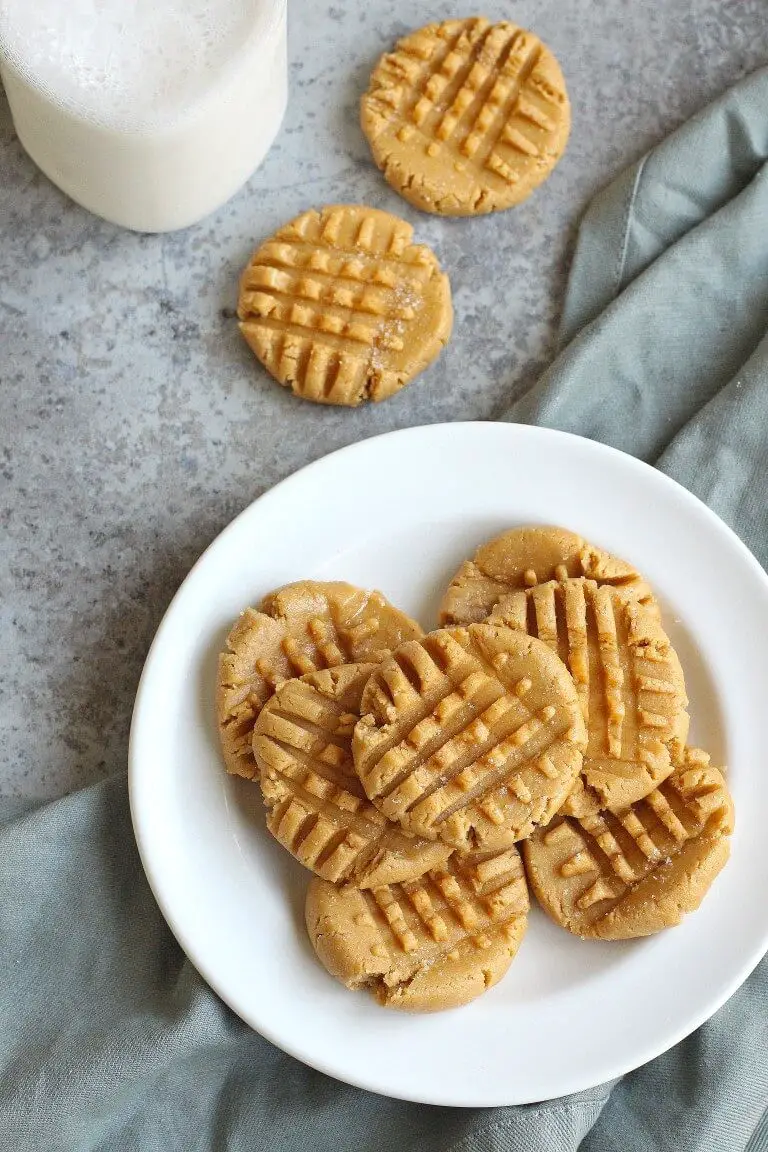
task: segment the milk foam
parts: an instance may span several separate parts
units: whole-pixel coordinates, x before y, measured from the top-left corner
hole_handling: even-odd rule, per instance
[[[121,128],[154,123],[185,111],[247,50],[262,0],[32,0],[4,0],[0,17],[0,42],[11,64],[52,99],[94,121]]]

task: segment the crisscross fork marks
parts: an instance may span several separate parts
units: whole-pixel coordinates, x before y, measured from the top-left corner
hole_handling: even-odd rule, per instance
[[[419,262],[391,261],[375,277],[372,272],[382,259],[364,255],[352,247],[339,250],[314,249],[307,266],[296,272],[290,263],[291,244],[266,244],[266,260],[258,253],[244,275],[240,298],[240,312],[244,323],[257,317],[261,324],[298,337],[306,329],[322,337],[334,337],[327,344],[338,351],[361,352],[360,346],[372,347],[376,340],[379,347],[402,350],[404,340],[386,327],[387,322],[413,320],[422,303],[423,285],[434,270],[434,260],[424,259],[424,250],[418,252]],[[275,250],[282,251],[283,266],[274,267]],[[393,242],[399,231],[393,228]]]
[[[627,711],[622,695],[625,686],[620,657],[617,627],[610,590],[581,579],[565,579],[541,584],[534,583],[528,591],[519,591],[503,598],[492,617],[540,638],[566,663],[573,677],[583,714],[588,724],[590,739],[589,753],[596,756],[598,748],[617,758],[622,758],[622,727]]]
[[[536,840],[551,853],[556,873],[549,882],[557,888],[561,884],[574,886],[556,899],[556,908],[572,907],[573,924],[565,924],[577,931],[579,925],[590,934],[600,934],[600,926],[627,897],[634,896],[658,873],[663,877],[678,857],[695,859],[697,851],[701,858],[696,867],[706,867],[720,837],[729,833],[732,825],[727,791],[721,775],[709,766],[707,758],[697,760],[697,751],[688,750],[686,765],[677,767],[673,775],[645,799],[618,813],[603,812],[576,820],[569,817],[559,818],[526,847],[526,857],[535,872],[545,864],[540,863]],[[689,884],[685,875],[681,873],[683,885]],[[546,882],[544,886],[544,902],[547,907]],[[679,873],[670,872],[677,883]]]
[[[342,879],[352,870],[357,856],[366,845],[370,832],[365,836],[347,826],[339,827],[330,808],[304,807],[299,797],[292,797],[283,809],[275,810],[273,818],[267,821],[270,831],[302,864],[326,878],[331,878],[327,873],[334,872]]]
[[[349,767],[346,756],[329,755],[343,752],[337,744],[315,742],[311,747],[301,747],[277,735],[274,728],[270,731],[269,716],[258,725],[258,746],[254,745],[257,759],[275,769],[285,779],[302,780],[307,778],[307,773],[311,773],[313,779],[325,781],[332,786],[342,788],[353,796],[365,798],[357,777],[345,770]],[[323,795],[323,791],[318,791],[317,796]],[[317,782],[313,787],[321,788]]]
[[[325,668],[334,667],[349,662],[350,654],[345,638],[337,634],[331,619],[317,618],[310,621],[305,631],[302,644],[295,636],[282,634],[278,642],[265,645],[265,653],[255,660],[251,671],[241,669],[237,651],[226,653],[222,656],[219,675],[220,693],[238,697],[229,702],[228,713],[221,722],[222,731],[235,755],[244,756],[249,752],[253,724],[264,703],[287,679]],[[250,611],[250,616],[256,629],[265,621],[267,627],[276,627],[264,614]]]
[[[378,262],[396,261],[398,265],[403,258],[424,262],[427,249],[416,249],[411,246],[412,229],[405,221],[389,214],[351,206],[337,205],[327,207],[321,212],[307,211],[277,232],[275,239],[295,244],[308,244],[316,250],[311,262],[322,268],[329,254],[346,254],[374,259]]]
[[[409,245],[398,255],[371,253],[361,249],[343,250],[336,247],[321,247],[322,241],[315,243],[296,239],[267,241],[259,250],[259,263],[249,265],[244,274],[243,284],[246,289],[252,286],[253,270],[258,267],[271,267],[294,274],[298,278],[314,279],[326,285],[349,281],[353,285],[367,284],[373,287],[393,288],[404,279],[406,287],[417,289],[424,286],[433,273],[429,250],[419,245]],[[388,249],[400,248],[398,236],[394,233]]]
[[[368,803],[353,770],[350,743],[356,714],[362,690],[373,664],[344,668],[335,682],[321,675],[306,682],[289,682],[262,711],[254,732],[254,751],[261,770],[262,791],[269,809],[268,825],[275,836],[306,865],[319,871],[342,847],[346,849],[345,869],[351,868],[355,857],[373,837],[380,835],[384,822],[378,812]]]
[[[326,880],[337,884],[348,882],[356,886],[367,887],[386,874],[403,877],[419,873],[440,858],[439,845],[404,839],[369,802],[359,799],[343,788],[318,797],[317,779],[308,775],[303,782],[291,781],[289,794],[268,813],[267,826],[274,836],[304,865]]]
[[[536,775],[540,770],[539,763],[543,753],[566,733],[567,721],[552,729],[547,726],[556,714],[555,707],[546,706],[538,716],[533,716],[487,747],[479,748],[480,758],[472,765],[463,766],[463,761],[456,765],[445,780],[427,791],[414,810],[413,815],[439,829],[464,809],[474,808],[492,824],[504,824],[506,807],[514,807],[515,799],[523,809],[532,805],[535,796],[523,777],[525,771]]]
[[[393,724],[391,735],[377,745],[371,757],[360,759],[359,768],[367,793],[391,819],[398,819],[481,757],[490,756],[489,765],[493,764],[492,752],[532,718],[519,697],[512,695],[498,679],[494,669],[466,653],[462,647],[446,637],[448,661],[444,672],[436,663],[426,644],[409,646],[409,651],[402,650],[381,670],[380,685],[389,687],[392,707],[417,705],[418,711]],[[417,655],[423,661],[425,654],[429,663],[422,666],[422,678],[414,685],[414,671],[403,672],[403,665]],[[420,695],[423,691],[430,693],[426,700]]]
[[[381,669],[381,676],[368,684],[365,708],[385,717],[392,716],[392,724],[376,740],[376,756],[372,759],[364,758],[356,765],[370,797],[385,796],[435,751],[444,741],[446,731],[450,735],[459,730],[475,712],[472,700],[482,690],[484,705],[501,695],[504,689],[482,676],[478,677],[473,663],[464,661],[450,670],[436,661],[443,655],[426,636],[423,643],[402,646]],[[408,712],[408,728],[397,722],[398,713]]]
[[[428,140],[433,141],[436,148],[449,144],[458,133],[462,122],[470,116],[485,86],[492,75],[492,70],[503,55],[506,44],[512,41],[514,34],[499,26],[487,26],[471,44],[464,61],[443,88],[438,85],[432,101],[422,97],[414,110],[413,121]]]
[[[613,585],[597,583],[591,579],[569,578],[534,586],[501,599],[491,618],[542,638],[570,667],[590,736],[584,768],[586,782],[594,781],[601,803],[612,806],[634,802],[673,769],[666,743],[687,731],[686,703],[680,667],[653,609],[640,604]]]
[[[570,113],[562,76],[554,58],[533,34],[510,23],[471,19],[462,23],[457,37],[455,23],[428,27],[398,43],[393,52],[384,56],[372,73],[370,88],[362,100],[361,117],[377,163],[391,184],[410,201],[427,210],[469,215],[519,203],[548,173],[565,146],[570,124]],[[448,51],[444,43],[449,34],[452,40]]]
[[[256,669],[264,680],[273,688],[279,687],[286,679],[307,674],[325,668],[340,666],[350,660],[350,653],[337,633],[332,618],[317,617],[308,624],[304,630],[297,635],[286,635],[280,642],[277,659],[273,664],[266,655],[256,663]],[[319,640],[320,628],[325,634],[325,640]]]
[[[248,608],[236,621],[227,638],[227,649],[219,657],[216,704],[220,736],[227,770],[252,779],[257,771],[251,748],[252,728],[262,707],[284,681],[320,669],[334,668],[349,662],[381,660],[390,648],[422,632],[416,623],[399,612],[378,593],[369,593],[340,582],[304,582],[275,591],[264,599],[259,610]]]
[[[535,42],[531,44],[526,34],[520,31],[510,39],[499,67],[499,74],[489,92],[486,101],[479,109],[474,126],[461,143],[459,150],[479,168],[485,168],[508,183],[515,184],[520,177],[513,166],[500,155],[498,149],[501,144],[528,158],[537,158],[541,155],[536,144],[511,122],[518,111],[527,81],[539,60],[542,48]],[[550,127],[550,123],[544,116],[545,124],[538,123],[538,127]],[[529,107],[535,107],[529,100]]]
[[[368,100],[379,107],[384,120],[399,123],[398,138],[405,142],[415,133],[425,140],[428,155],[435,155],[444,148],[458,164],[486,169],[486,179],[504,184],[514,183],[518,175],[496,150],[500,143],[528,159],[540,156],[537,146],[510,122],[518,110],[526,83],[540,58],[541,48],[535,37],[510,23],[491,25],[485,20],[468,22],[466,29],[455,38],[449,50],[437,53],[416,70],[408,63],[397,64],[401,48],[382,62],[380,83],[375,82]],[[533,99],[524,100],[522,117],[539,129],[552,131],[554,124]],[[560,102],[549,93],[533,88],[537,100],[551,101],[558,107]]]
[[[371,805],[360,802],[360,808],[354,814],[345,806],[350,794],[319,802],[300,788],[294,788],[294,794],[271,812],[268,818],[268,829],[301,863],[325,879],[335,883],[349,882],[366,887],[372,879],[367,873],[368,867],[376,865],[377,859],[390,850],[404,849],[383,819],[376,823],[377,814]],[[411,873],[434,861],[432,852],[419,864],[417,846],[413,844],[412,853],[414,859],[408,867]],[[405,873],[404,862],[400,861],[400,872]]]
[[[284,729],[283,734],[295,748],[309,747],[308,740],[314,737],[323,741],[324,746],[334,746],[348,753],[350,740],[358,717],[339,706],[309,715],[302,712],[297,704],[295,712],[283,711],[275,706],[270,713],[273,720],[283,723]],[[277,735],[278,731],[276,726],[270,734]]]
[[[439,836],[455,847],[467,847],[481,828],[483,837],[515,839],[511,825],[526,828],[550,813],[549,805],[571,784],[581,762],[580,751],[583,729],[573,688],[561,664],[540,645],[506,629],[474,624],[470,629],[444,630],[400,649],[371,677],[362,702],[364,716],[356,729],[353,743],[356,767],[368,796],[391,819],[399,821],[405,829],[428,838]],[[523,670],[545,677],[537,685]],[[547,674],[536,663],[546,657]],[[440,665],[433,657],[442,652]]]
[[[489,29],[488,21],[482,18],[475,18],[452,29],[450,25],[427,28],[422,31],[422,41],[432,40],[428,54],[415,58],[412,49],[414,37],[407,37],[397,45],[396,51],[383,57],[380,67],[380,81],[370,98],[381,104],[385,115],[406,123],[417,125],[423,122],[433,108],[440,92],[444,98],[459,87],[475,56],[475,49],[479,52]],[[466,60],[467,49],[470,55],[469,65]]]
[[[284,679],[349,663],[378,661],[389,648],[420,632],[419,626],[392,606],[378,593],[371,593],[340,583],[305,583],[288,587],[267,598],[263,605],[264,613],[283,627],[274,668],[270,668],[269,653],[265,654],[258,670],[265,679],[272,673],[272,685],[276,688]],[[309,611],[301,597],[301,589],[315,589],[315,603]]]
[[[254,351],[276,378],[310,400],[353,405],[376,387],[384,398],[418,371],[420,353],[426,363],[438,353],[450,328],[451,314],[449,285],[430,249],[412,244],[412,229],[406,222],[376,209],[340,206],[307,213],[286,226],[256,252],[242,277],[238,310],[242,332]],[[422,322],[425,308],[429,322]]]
[[[422,780],[429,781],[447,771],[454,753],[460,756],[486,743],[489,751],[493,739],[487,724],[497,722],[508,710],[503,686],[476,673],[471,673],[454,690],[439,698],[428,715],[402,737],[398,744],[379,760],[374,770],[379,783],[371,798],[378,799],[389,817],[395,819],[409,808],[413,799],[412,788]],[[366,784],[372,780],[373,772],[369,769],[366,774]],[[424,789],[417,790],[416,797],[424,796]]]
[[[359,884],[368,882],[367,866],[402,878],[419,873],[442,857],[433,845],[422,845],[415,839],[407,841],[366,798],[352,765],[351,734],[356,715],[349,708],[359,709],[359,698],[373,665],[343,667],[335,680],[323,673],[311,675],[304,681],[290,681],[267,703],[257,721],[254,733],[254,752],[259,766],[262,791],[268,808],[268,829],[303,864],[325,878],[337,883],[354,878]]]
[[[382,945],[389,954],[421,952],[430,963],[449,955],[467,937],[478,949],[486,946],[486,934],[503,926],[510,920],[527,914],[529,902],[520,856],[514,848],[479,864],[489,877],[483,886],[475,881],[476,869],[453,856],[444,868],[432,869],[422,877],[402,884],[373,888],[366,897],[374,922],[379,924]]]
[[[529,903],[527,889],[518,853],[513,849],[501,854],[462,858],[455,853],[441,867],[432,867],[405,883],[380,885],[356,892],[313,880],[307,894],[306,918],[310,937],[323,965],[350,988],[368,987],[384,1005],[415,1010],[432,1010],[457,1006],[471,1000],[500,979],[507,970],[524,934]]]

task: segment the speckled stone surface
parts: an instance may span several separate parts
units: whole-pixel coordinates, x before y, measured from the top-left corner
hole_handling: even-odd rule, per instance
[[[629,162],[725,87],[768,58],[765,0],[672,0],[650,5],[631,0],[526,0],[486,3],[484,12],[532,27],[560,57],[573,101],[574,121],[569,151],[548,183],[517,210],[476,220],[442,220],[413,211],[387,186],[371,162],[358,124],[357,105],[374,59],[401,33],[428,20],[470,13],[447,2],[289,0],[292,94],[284,128],[262,168],[228,205],[196,227],[167,236],[135,235],[105,224],[68,201],[29,161],[15,138],[6,102],[0,95],[0,753],[0,793],[54,796],[125,768],[131,707],[143,660],[162,613],[195,558],[236,512],[291,471],[337,447],[390,429],[445,420],[491,418],[531,383],[550,360],[573,228],[590,196]],[[315,204],[361,200],[402,214],[437,252],[452,281],[457,318],[452,341],[435,366],[391,402],[354,411],[317,407],[294,399],[270,380],[240,338],[233,318],[238,274],[254,246],[284,220]]]

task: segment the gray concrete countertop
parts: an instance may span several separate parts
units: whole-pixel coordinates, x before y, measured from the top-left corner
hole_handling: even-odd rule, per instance
[[[357,103],[374,59],[408,28],[465,12],[449,0],[290,1],[291,100],[282,132],[262,168],[228,205],[196,227],[166,236],[131,234],[104,223],[72,204],[38,172],[15,138],[7,105],[0,95],[0,516],[0,792],[41,797],[58,795],[125,768],[131,707],[143,660],[163,610],[196,557],[235,514],[277,480],[332,449],[391,429],[446,420],[491,418],[533,381],[550,359],[574,225],[591,196],[629,162],[727,86],[768,58],[766,0],[523,0],[482,4],[488,17],[509,18],[533,29],[557,52],[566,75],[575,115],[568,152],[550,181],[517,210],[475,220],[443,220],[415,212],[389,189],[373,165],[358,126]],[[454,337],[436,364],[395,400],[355,411],[320,408],[294,399],[268,378],[240,338],[233,318],[238,274],[255,244],[282,222],[310,206],[339,201],[367,202],[401,214],[414,224],[418,239],[434,246],[452,281],[456,314]]]

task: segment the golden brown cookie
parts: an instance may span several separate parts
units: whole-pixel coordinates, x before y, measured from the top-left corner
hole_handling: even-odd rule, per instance
[[[369,799],[386,815],[407,830],[429,839],[439,838],[458,850],[498,847],[528,837],[538,824],[546,824],[563,803],[581,768],[586,732],[573,682],[565,666],[544,643],[502,626],[477,623],[466,628],[445,629],[399,647],[372,675],[362,696],[362,718],[356,727],[353,742],[355,765]]]
[[[392,824],[368,801],[353,766],[351,743],[363,689],[376,664],[360,664],[335,667],[284,682],[261,710],[254,727],[253,748],[267,811],[267,826],[276,839],[303,864],[327,881],[368,888],[412,879],[445,862],[451,850],[448,845],[411,836]]]
[[[354,406],[366,400],[378,401],[391,397],[435,359],[450,337],[453,316],[449,281],[430,248],[412,243],[413,228],[400,218],[367,206],[333,206],[306,212],[282,228],[255,252],[241,279],[238,313],[241,331],[256,356],[279,382],[301,397],[319,403]]]
[[[361,105],[361,123],[377,164],[392,187],[414,206],[430,212],[455,216],[475,215],[508,208],[521,202],[548,176],[563,153],[570,130],[570,107],[561,70],[553,54],[534,34],[507,22],[492,24],[481,16],[429,25],[404,37],[377,63]]]
[[[435,1011],[464,1005],[498,982],[508,969],[525,931],[529,901],[520,858],[515,847],[496,853],[477,854],[463,858],[453,855],[443,868],[433,869],[419,880],[367,890],[340,888],[318,879],[311,880],[306,900],[306,923],[311,942],[325,969],[351,989],[369,988],[383,1006],[413,1011]]]
[[[588,740],[580,784],[566,803],[566,810],[578,815],[587,810],[623,807],[646,795],[672,771],[671,748],[684,745],[688,729],[687,701],[682,668],[655,610],[627,597],[623,589],[580,578],[552,581],[502,598],[490,618],[538,637],[560,656],[573,676],[587,727]]]
[[[582,576],[621,588],[628,594],[647,604],[653,601],[651,589],[633,566],[588,542],[573,532],[553,526],[524,526],[509,530],[482,545],[472,559],[464,562],[450,583],[441,604],[440,619],[442,624],[463,624],[481,621],[489,615],[501,597],[551,580]]]
[[[288,585],[265,597],[258,609],[248,608],[235,623],[227,639],[227,649],[219,658],[216,708],[221,743],[227,772],[253,779],[257,771],[251,745],[254,723],[261,708],[283,681],[319,669],[350,663],[379,662],[390,650],[406,640],[423,635],[420,626],[389,603],[381,593],[365,591],[343,582],[304,581]]]
[[[685,914],[698,908],[709,887],[729,857],[734,808],[722,775],[700,750],[686,749],[670,778],[642,800],[616,813],[603,812],[576,819],[559,814],[546,829],[539,830],[522,846],[527,874],[535,895],[551,919],[578,936],[606,939],[622,939],[648,935],[678,924]]]

